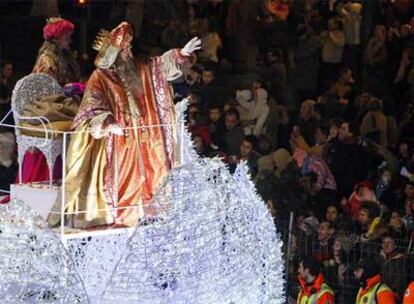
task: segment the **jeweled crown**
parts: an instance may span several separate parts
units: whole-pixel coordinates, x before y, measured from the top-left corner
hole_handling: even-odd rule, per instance
[[[108,44],[110,32],[103,29],[101,29],[96,36],[92,46],[93,49],[98,51],[102,50],[104,46]]]

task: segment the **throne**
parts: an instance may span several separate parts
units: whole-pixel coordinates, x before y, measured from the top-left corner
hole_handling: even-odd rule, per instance
[[[12,93],[12,101],[11,105],[14,118],[17,126],[16,131],[16,138],[18,150],[19,174],[19,183],[22,183],[22,169],[23,161],[26,151],[30,148],[37,148],[42,152],[46,159],[49,170],[49,186],[52,187],[53,173],[54,164],[58,156],[62,154],[63,144],[62,136],[55,131],[54,126],[46,117],[36,116],[28,117],[24,116],[24,106],[45,97],[52,95],[64,95],[63,89],[54,78],[47,74],[40,73],[38,74],[29,74],[18,81]],[[38,126],[30,125],[30,122],[37,122]]]

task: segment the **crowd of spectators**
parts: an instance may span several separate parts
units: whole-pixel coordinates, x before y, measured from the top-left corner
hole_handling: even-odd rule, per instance
[[[268,204],[279,230],[290,247],[286,252],[288,261],[289,297],[296,298],[298,291],[297,277],[298,261],[305,256],[312,255],[321,262],[327,283],[335,290],[337,303],[354,303],[359,286],[353,274],[353,268],[360,259],[368,257],[376,259],[381,268],[383,282],[389,285],[400,301],[408,283],[414,279],[412,252],[414,175],[412,97],[413,50],[412,39],[412,5],[384,1],[371,4],[347,1],[263,1],[257,8],[253,24],[233,17],[237,1],[229,5],[226,25],[234,25],[238,22],[244,41],[228,28],[213,32],[217,42],[210,56],[199,56],[190,68],[191,81],[178,84],[181,90],[185,87],[190,97],[189,123],[198,153],[206,157],[218,155],[226,161],[232,170],[241,160],[246,162],[259,193]],[[293,212],[293,229],[288,233],[289,212]],[[225,63],[231,63],[232,71],[225,70]],[[214,22],[207,13],[205,23]],[[233,53],[235,47],[247,48]]]
[[[413,239],[414,219],[414,20],[413,2],[396,0],[366,1],[333,0],[193,1],[177,1],[176,13],[165,22],[161,5],[145,15],[142,31],[149,38],[143,43],[151,56],[182,45],[193,35],[202,38],[202,50],[190,60],[183,76],[173,83],[176,100],[188,97],[188,128],[192,133],[196,151],[204,157],[220,156],[233,171],[239,162],[245,162],[260,194],[266,203],[285,242],[289,296],[295,298],[298,292],[297,277],[298,261],[311,254],[322,263],[325,278],[336,294],[336,303],[354,303],[358,286],[352,274],[353,266],[362,258],[371,257],[380,264],[383,278],[400,300],[408,283],[414,279]],[[5,62],[0,79],[0,110],[4,113],[11,90]],[[288,229],[289,214],[293,214],[293,229]],[[0,186],[7,177],[0,174]]]

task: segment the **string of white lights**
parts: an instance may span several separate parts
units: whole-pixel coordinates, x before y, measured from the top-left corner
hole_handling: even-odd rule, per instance
[[[71,259],[57,235],[48,229],[41,217],[21,201],[14,200],[7,204],[0,205],[0,303],[11,303],[15,304],[24,303],[90,303],[82,282]]]
[[[102,303],[177,303],[280,303],[284,302],[283,285],[283,262],[281,256],[281,243],[277,237],[275,227],[263,201],[257,196],[244,166],[240,166],[235,176],[231,175],[219,159],[198,159],[193,162],[173,170],[166,180],[154,200],[155,208],[159,205],[172,204],[162,215],[162,220],[148,218],[143,221],[148,224],[139,226],[127,244],[126,249],[112,276],[102,297]]]

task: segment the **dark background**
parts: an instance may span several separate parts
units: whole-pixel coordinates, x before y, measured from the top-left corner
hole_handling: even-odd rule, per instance
[[[12,60],[17,73],[26,73],[30,71],[34,64],[38,50],[43,42],[42,29],[46,22],[47,16],[33,16],[31,13],[34,0],[14,1],[6,1],[0,0],[0,58]],[[82,54],[86,53],[93,58],[95,54],[91,47],[92,42],[97,32],[102,28],[109,30],[124,20],[126,6],[128,1],[87,0],[83,5],[79,0],[57,0],[60,16],[69,20],[75,24],[75,31],[72,37],[72,48]],[[150,1],[146,0],[145,6],[159,6],[160,10],[168,10],[169,2],[177,2],[162,0]],[[145,18],[150,18],[150,16],[145,16]],[[136,40],[134,44],[139,43]],[[146,22],[144,19],[143,26]]]

